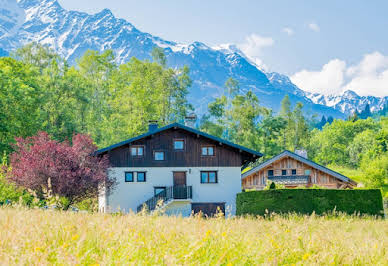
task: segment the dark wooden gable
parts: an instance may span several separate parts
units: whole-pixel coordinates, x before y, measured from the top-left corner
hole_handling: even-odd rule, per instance
[[[112,167],[218,167],[241,167],[247,161],[255,160],[257,157],[254,155],[227,145],[180,128],[171,128],[134,141],[128,144],[123,145],[108,151],[109,158]],[[208,145],[215,146],[215,156],[201,156],[201,148]],[[130,150],[131,146],[140,146],[144,146],[144,155],[140,157],[131,156]],[[184,150],[174,150],[174,139],[184,140],[185,144]],[[165,161],[154,161],[154,151],[165,151]]]

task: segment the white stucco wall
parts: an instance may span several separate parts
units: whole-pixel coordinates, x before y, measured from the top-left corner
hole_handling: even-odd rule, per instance
[[[110,168],[109,175],[114,176],[118,183],[112,193],[105,199],[100,199],[100,210],[104,209],[108,212],[114,212],[119,210],[125,212],[136,212],[137,206],[154,196],[154,187],[163,186],[173,186],[173,172],[185,171],[187,178],[187,185],[192,187],[193,197],[192,202],[202,203],[219,202],[225,202],[225,206],[233,216],[236,210],[236,194],[241,192],[241,167],[160,167],[142,168],[138,167],[130,168]],[[200,183],[200,171],[218,171],[218,183],[214,184],[204,184]],[[125,172],[146,172],[146,182],[136,182],[136,173],[134,176],[134,182],[125,182]]]
[[[191,201],[174,201],[172,202],[166,206],[165,210],[165,214],[170,215],[174,215],[178,216],[181,215],[185,217],[190,216],[191,214]]]

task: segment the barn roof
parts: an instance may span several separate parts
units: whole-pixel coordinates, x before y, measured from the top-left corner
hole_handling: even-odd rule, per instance
[[[253,156],[260,157],[264,156],[261,153],[245,147],[217,137],[198,130],[178,123],[172,123],[172,124],[165,126],[132,138],[126,140],[112,145],[108,147],[101,149],[96,152],[97,154],[101,154],[124,145],[130,144],[132,142],[148,137],[166,130],[174,128],[178,128],[192,133],[226,145],[235,149],[240,150]]]
[[[268,166],[276,161],[288,156],[296,160],[306,164],[325,173],[335,177],[342,181],[357,184],[356,182],[345,176],[326,167],[316,163],[310,160],[292,152],[287,150],[286,150],[281,153],[277,155],[257,166],[242,174],[242,178],[248,177],[252,174],[257,172]]]

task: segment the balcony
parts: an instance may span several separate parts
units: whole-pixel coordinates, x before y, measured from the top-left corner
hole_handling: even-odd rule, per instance
[[[275,183],[277,183],[287,185],[295,185],[308,184],[309,178],[309,176],[307,175],[288,175],[284,176],[268,176],[268,180],[272,181]]]
[[[170,186],[172,187],[167,187],[166,189],[159,193],[154,196],[142,204],[137,207],[137,212],[140,212],[146,204],[148,211],[152,211],[155,210],[156,206],[157,206],[158,202],[162,200],[164,204],[166,204],[171,201],[174,200],[181,200],[192,199],[192,186]]]

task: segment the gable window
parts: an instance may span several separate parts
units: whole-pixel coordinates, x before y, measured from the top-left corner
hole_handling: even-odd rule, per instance
[[[164,151],[154,151],[154,160],[159,161],[164,161],[165,159],[165,155]]]
[[[133,173],[134,172],[125,172],[125,182],[134,182]]]
[[[137,172],[137,182],[146,182],[146,173],[144,172]]]
[[[287,170],[282,170],[282,174],[283,176],[287,175]]]
[[[177,139],[175,140],[174,141],[174,150],[184,150],[184,145],[185,143],[183,139]]]
[[[144,146],[132,146],[131,149],[131,156],[136,156],[140,157],[144,155]]]
[[[296,175],[296,169],[292,169],[292,175]]]
[[[204,156],[214,156],[214,146],[202,146],[202,148],[201,155]]]
[[[274,170],[268,170],[268,176],[271,176],[271,178],[274,174]]]
[[[201,171],[201,183],[218,183],[217,172],[215,171]]]

